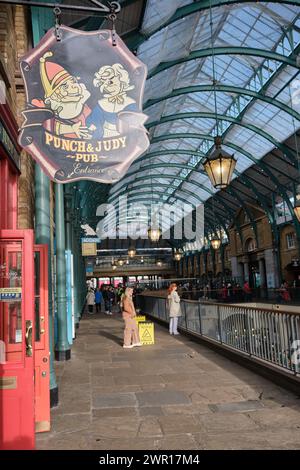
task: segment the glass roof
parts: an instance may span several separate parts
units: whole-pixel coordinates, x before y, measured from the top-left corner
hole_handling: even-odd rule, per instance
[[[145,112],[148,116],[149,136],[151,144],[146,154],[132,164],[126,176],[119,182],[112,186],[109,199],[113,200],[125,190],[130,198],[137,199],[155,192],[160,195],[161,202],[173,202],[180,198],[195,205],[205,201],[215,192],[203,170],[201,162],[213,149],[213,138],[217,133],[214,102],[212,45],[214,50],[217,110],[220,119],[218,130],[223,139],[223,149],[237,157],[235,178],[273,149],[282,143],[300,127],[300,100],[292,100],[300,77],[294,53],[300,51],[300,10],[298,6],[276,2],[244,2],[235,4],[216,6],[193,13],[164,26],[179,8],[195,2],[184,0],[148,0],[141,29],[148,38],[138,47],[137,55],[148,67],[149,77],[146,84],[144,99]],[[213,36],[211,36],[210,15],[212,13],[212,26]],[[197,51],[201,51],[201,57],[195,57]],[[194,86],[197,90],[185,89]],[[190,117],[188,113],[199,113]],[[150,100],[160,100],[153,104]]]

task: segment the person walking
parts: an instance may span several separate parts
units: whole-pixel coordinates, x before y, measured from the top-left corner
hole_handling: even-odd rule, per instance
[[[94,293],[93,289],[89,288],[86,298],[87,303],[89,312],[89,314],[93,314],[94,312],[95,297],[95,293]]]
[[[103,289],[102,294],[104,302],[104,307],[106,315],[107,314],[109,314],[110,310],[110,304],[108,296],[108,287],[106,284]]]
[[[96,313],[101,312],[101,305],[102,299],[103,297],[101,292],[99,288],[97,288],[95,294],[96,309]]]
[[[106,312],[108,315],[112,315],[112,307],[115,301],[115,295],[113,286],[109,286],[108,290],[107,291],[107,307]]]
[[[282,300],[286,303],[290,301],[291,299],[288,289],[288,285],[286,281],[285,281],[281,284],[280,291],[280,295]]]
[[[247,302],[251,302],[252,300],[252,292],[248,281],[245,281],[244,283],[243,290],[245,297],[245,301]]]
[[[221,301],[223,302],[227,302],[228,300],[228,289],[225,283],[222,285],[221,294]]]
[[[124,341],[123,348],[132,348],[136,346],[142,346],[139,336],[138,327],[135,317],[136,317],[136,314],[132,298],[133,290],[132,288],[127,287],[125,291],[124,295],[122,299],[122,304],[123,310],[122,315],[125,323],[124,336]]]
[[[172,283],[169,288],[168,293],[169,291],[168,298],[169,316],[170,320],[169,327],[169,331],[171,335],[178,335],[179,333],[177,329],[179,316],[180,317],[182,315],[181,311],[180,302],[180,298],[177,292],[177,285],[176,283]]]

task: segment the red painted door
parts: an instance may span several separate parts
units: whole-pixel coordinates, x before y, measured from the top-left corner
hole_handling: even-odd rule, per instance
[[[35,333],[34,316],[34,289],[33,230],[0,230],[0,449],[33,449],[35,445],[34,422],[34,366],[33,341]]]
[[[44,432],[50,430],[50,379],[49,375],[50,371],[49,360],[49,338],[48,315],[48,249],[47,245],[34,245],[34,252],[35,280],[35,343],[34,347],[35,377],[35,428],[36,432]]]

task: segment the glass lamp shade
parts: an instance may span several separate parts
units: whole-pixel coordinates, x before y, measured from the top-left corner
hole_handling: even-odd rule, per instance
[[[221,244],[221,240],[217,237],[214,237],[210,240],[211,244],[211,245],[214,250],[218,250],[220,248]]]
[[[156,263],[157,266],[162,266],[162,261],[161,260],[157,260]]]
[[[149,239],[153,242],[155,242],[159,240],[161,236],[161,230],[158,228],[149,228],[148,231],[148,235]]]
[[[118,265],[121,266],[123,266],[124,262],[124,260],[123,259],[119,259],[118,261]]]
[[[129,248],[128,251],[128,255],[130,258],[134,258],[134,257],[136,254],[136,250],[133,248]]]
[[[298,221],[300,222],[300,199],[296,200],[296,202],[294,206],[294,213]]]
[[[117,265],[116,264],[112,264],[112,269],[115,270],[117,269]]]
[[[175,252],[174,255],[174,260],[176,261],[180,261],[182,257],[182,254],[179,252]]]
[[[211,155],[204,161],[203,165],[206,172],[213,186],[217,189],[222,189],[227,187],[232,179],[232,175],[236,165],[236,160],[233,155],[230,155],[223,151],[221,147],[221,138],[216,136],[215,141],[215,149]]]

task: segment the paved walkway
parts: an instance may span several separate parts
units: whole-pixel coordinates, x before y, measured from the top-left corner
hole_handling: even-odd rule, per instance
[[[37,435],[37,449],[85,449],[106,450],[161,449],[165,450],[206,449],[300,449],[300,398],[292,394],[201,345],[196,344],[183,336],[171,337],[165,328],[155,325],[156,345],[126,350],[122,349],[123,322],[118,313],[110,317],[99,314],[83,317],[72,351],[72,360],[65,363],[56,363],[60,400],[59,406],[52,410],[52,432]]]

